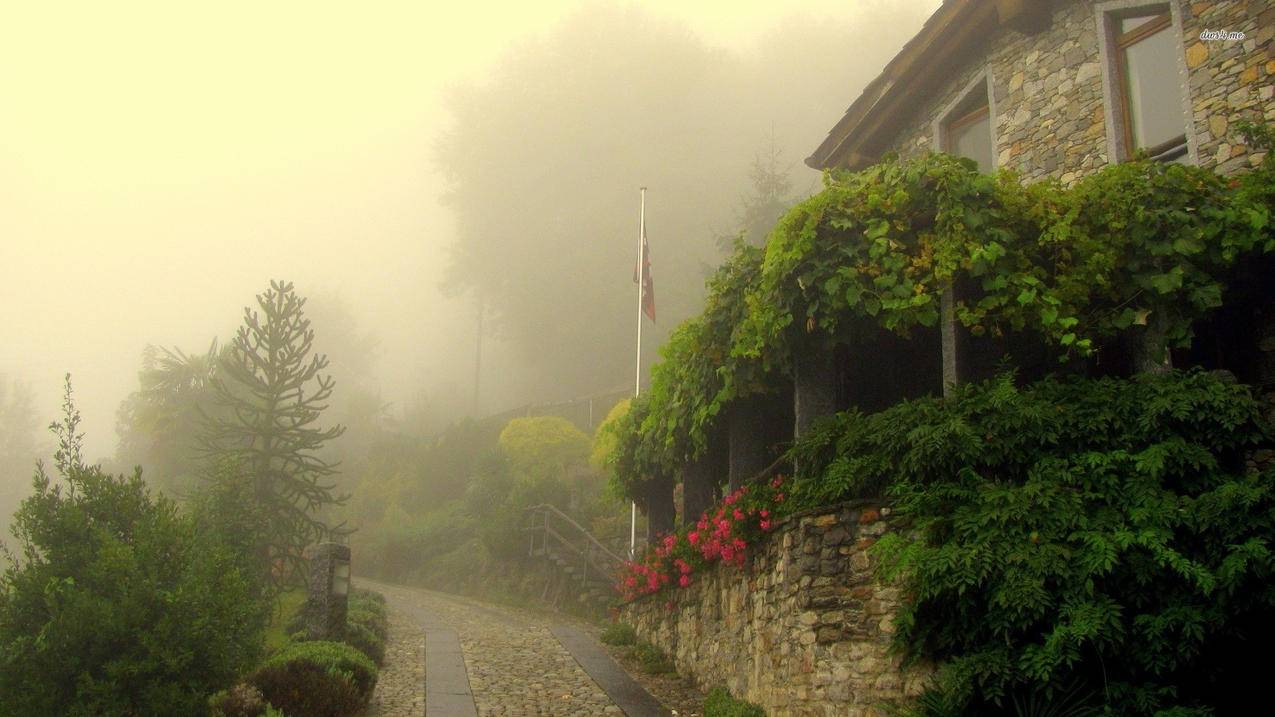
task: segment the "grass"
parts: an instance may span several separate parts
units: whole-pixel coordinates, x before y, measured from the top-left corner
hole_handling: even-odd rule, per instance
[[[289,643],[289,636],[286,631],[286,625],[290,618],[301,610],[305,602],[307,595],[305,590],[300,588],[292,588],[280,594],[265,634],[265,645],[268,652],[275,652]]]
[[[676,669],[674,664],[667,654],[654,645],[640,640],[632,649],[632,654],[643,671],[649,674],[664,674],[675,673]]]
[[[716,687],[707,694],[704,705],[704,717],[765,717],[765,712],[757,705],[734,698],[724,687]]]
[[[600,639],[603,643],[614,646],[627,646],[634,645],[637,641],[635,629],[632,626],[625,623],[612,623],[606,627],[600,635]]]

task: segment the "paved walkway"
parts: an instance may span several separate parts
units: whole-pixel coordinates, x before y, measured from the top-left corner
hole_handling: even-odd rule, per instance
[[[368,712],[369,717],[417,717],[423,713],[430,717],[595,717],[610,715],[633,717],[665,717],[672,714],[618,666],[586,631],[571,623],[557,622],[526,611],[489,605],[431,591],[359,580],[358,584],[384,593],[390,608],[391,626],[386,664]],[[424,685],[412,665],[424,663]]]

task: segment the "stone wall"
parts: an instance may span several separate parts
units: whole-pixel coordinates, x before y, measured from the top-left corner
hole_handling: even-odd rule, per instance
[[[901,128],[890,147],[905,157],[936,148],[934,124],[979,78],[990,75],[996,167],[1016,170],[1028,181],[1053,176],[1067,185],[1110,162],[1108,123],[1096,9],[1093,0],[1054,1],[1051,25],[1033,36],[1002,27],[963,66],[954,69],[936,93],[920,102],[912,119]],[[1200,164],[1227,173],[1260,163],[1263,154],[1249,151],[1233,127],[1235,120],[1245,117],[1275,122],[1275,46],[1275,5],[1268,0],[1225,0],[1193,3],[1174,0],[1180,21],[1190,117],[1183,120]],[[1244,32],[1246,39],[1201,41],[1198,36],[1204,29]]]
[[[875,581],[869,549],[890,528],[888,508],[860,502],[794,516],[777,526],[764,544],[756,546],[744,568],[721,566],[696,577],[692,586],[638,599],[621,607],[621,619],[635,626],[639,635],[674,657],[678,671],[706,689],[725,684],[735,696],[760,704],[771,717],[885,717],[885,706],[919,693],[930,670],[920,665],[902,671],[899,657],[890,650],[894,616],[902,600],[898,590]]]

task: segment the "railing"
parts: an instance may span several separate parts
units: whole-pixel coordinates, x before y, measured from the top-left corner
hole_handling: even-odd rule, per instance
[[[538,548],[544,551],[546,558],[554,551],[572,567],[578,567],[581,585],[587,584],[591,576],[608,584],[612,583],[625,561],[569,516],[550,504],[541,504],[524,510],[524,530],[529,536],[529,555],[535,556]]]

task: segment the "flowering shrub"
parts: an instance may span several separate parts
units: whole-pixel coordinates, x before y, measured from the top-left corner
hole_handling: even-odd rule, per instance
[[[696,573],[718,562],[738,567],[744,565],[749,547],[772,529],[784,507],[785,496],[785,478],[777,475],[770,483],[745,485],[726,496],[719,505],[701,514],[697,522],[667,535],[639,562],[626,562],[620,573],[616,588],[624,601],[655,593],[671,586],[686,588],[692,584]]]

